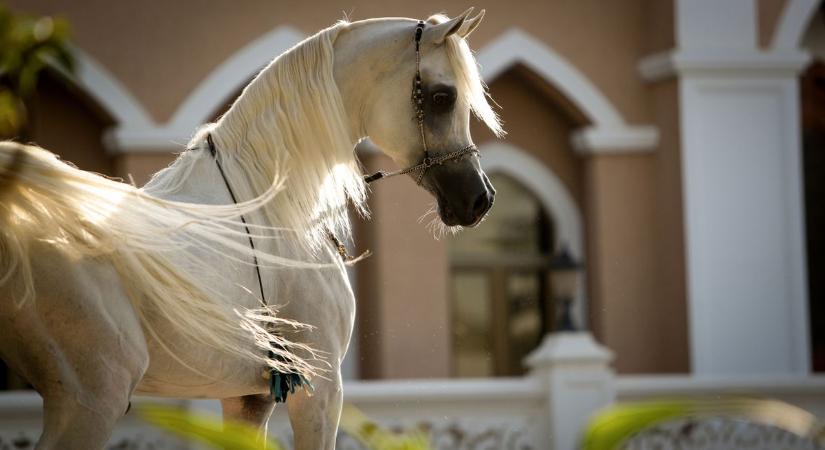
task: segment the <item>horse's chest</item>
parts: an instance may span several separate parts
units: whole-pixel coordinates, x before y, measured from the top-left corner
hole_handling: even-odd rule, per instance
[[[345,351],[348,344],[354,323],[355,311],[355,299],[346,272],[341,268],[290,270],[288,275],[275,280],[278,284],[276,291],[278,295],[273,304],[278,305],[280,314],[286,318],[310,325],[315,329],[309,333],[303,333],[301,340],[324,347],[325,351],[336,353]]]

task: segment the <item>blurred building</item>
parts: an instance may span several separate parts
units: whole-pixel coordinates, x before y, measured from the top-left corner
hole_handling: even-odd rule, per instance
[[[479,228],[437,240],[419,220],[433,201],[408,178],[381,181],[371,193],[372,221],[359,223],[355,249],[370,249],[375,255],[352,270],[359,303],[358,324],[347,366],[348,377],[361,379],[520,376],[523,358],[553,328],[558,310],[546,262],[564,247],[584,265],[584,282],[574,307],[575,320],[615,353],[619,373],[690,373],[703,375],[804,374],[825,368],[825,15],[817,0],[562,0],[497,2],[482,0],[471,5],[488,10],[483,25],[469,38],[509,135],[500,141],[473,122],[474,138],[499,194],[493,212]],[[181,151],[195,127],[218,116],[265,63],[301,39],[347,15],[352,20],[384,16],[425,17],[436,12],[458,14],[471,4],[454,1],[210,1],[143,2],[10,0],[12,9],[36,15],[62,15],[71,21],[80,68],[75,83],[51,75],[42,84],[33,109],[32,139],[82,168],[143,183]],[[367,170],[392,167],[388,158],[367,147],[358,151]]]

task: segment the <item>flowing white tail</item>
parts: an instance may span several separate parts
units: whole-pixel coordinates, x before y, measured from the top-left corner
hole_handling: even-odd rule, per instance
[[[248,264],[254,253],[261,264],[294,267],[318,267],[249,249],[245,231],[238,227],[238,215],[250,213],[272,199],[281,187],[277,181],[260,197],[235,205],[207,205],[173,202],[153,197],[133,186],[80,170],[59,160],[55,155],[41,148],[10,142],[0,142],[0,291],[8,292],[13,305],[0,305],[4,308],[15,307],[36,299],[28,249],[32,240],[47,242],[72,257],[91,258],[111,264],[119,274],[122,285],[139,316],[145,332],[170,351],[145,317],[147,311],[165,317],[182,336],[217,350],[267,364],[281,372],[302,374],[309,378],[316,373],[315,367],[297,354],[314,359],[313,350],[301,344],[288,342],[272,331],[283,327],[300,328],[301,324],[276,317],[275,311],[245,310],[237,305],[236,295],[232,298],[211,287],[221,279],[210,283],[196,282],[193,273],[220,276],[187,249],[195,248]],[[263,227],[252,227],[252,234],[263,233]],[[282,358],[267,358],[267,350]]]

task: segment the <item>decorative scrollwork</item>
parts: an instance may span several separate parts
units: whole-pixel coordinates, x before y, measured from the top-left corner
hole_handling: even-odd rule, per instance
[[[428,421],[399,421],[395,422],[383,422],[379,425],[391,431],[399,433],[412,430],[421,430],[429,436],[432,450],[536,450],[537,447],[533,441],[527,427],[521,423],[508,423],[504,422],[490,423],[479,423],[472,421],[446,421],[442,422]],[[360,441],[344,432],[340,431],[337,437],[336,450],[368,450]],[[271,434],[287,449],[291,449],[292,433],[288,426],[270,428]]]
[[[535,450],[536,446],[531,439],[527,427],[518,423],[489,423],[483,424],[456,421],[444,422],[421,421],[386,424],[391,430],[398,432],[405,430],[420,429],[429,435],[433,450]],[[182,450],[192,448],[183,441],[161,434],[136,429],[126,433],[117,433],[106,446],[106,450]],[[0,450],[33,450],[37,440],[37,431],[0,432]],[[360,441],[341,431],[338,436],[336,449],[341,450],[367,450]],[[292,433],[288,426],[271,430],[272,436],[287,449],[291,448]]]
[[[105,448],[107,450],[186,450],[191,448],[185,442],[169,437],[156,434],[148,435],[138,432],[132,435],[114,437]],[[0,450],[34,450],[37,441],[37,437],[36,433],[20,432],[10,433],[0,435]]]
[[[666,450],[670,449],[689,450],[779,450],[821,450],[825,448],[813,440],[777,427],[742,419],[727,417],[717,417],[713,418],[689,418],[671,421],[650,427],[638,433],[626,441],[622,448],[624,450]]]

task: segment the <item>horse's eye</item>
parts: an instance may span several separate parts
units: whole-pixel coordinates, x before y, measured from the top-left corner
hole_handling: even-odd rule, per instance
[[[453,96],[447,92],[439,91],[441,92],[435,92],[432,96],[432,102],[434,106],[439,106],[443,107],[451,104],[453,100]]]

